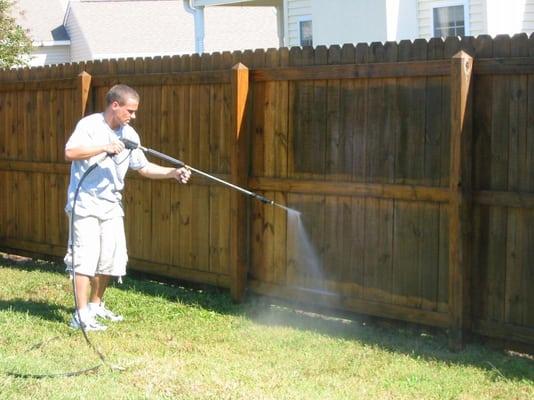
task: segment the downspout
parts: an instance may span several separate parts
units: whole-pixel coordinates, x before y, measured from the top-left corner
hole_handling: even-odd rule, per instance
[[[194,18],[195,40],[195,52],[201,55],[204,51],[204,39],[205,35],[204,22],[204,6],[197,7],[193,7],[191,3],[193,0],[183,0],[184,8],[187,12],[193,14]]]
[[[283,0],[283,47],[289,47],[289,36],[288,17],[289,15],[288,0]]]
[[[285,7],[285,1],[284,1],[280,4],[276,6],[277,22],[277,30],[279,45],[280,48],[285,47],[285,18],[284,20],[285,15],[284,11]]]

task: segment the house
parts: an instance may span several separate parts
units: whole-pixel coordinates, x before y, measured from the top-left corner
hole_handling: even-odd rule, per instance
[[[238,5],[267,5],[277,8],[277,23],[280,43],[287,47],[311,45],[326,45],[363,42],[413,40],[417,38],[429,39],[433,37],[457,35],[476,36],[483,34],[494,36],[498,34],[532,33],[534,29],[534,0],[191,0],[194,8],[207,10],[221,6]]]
[[[18,0],[13,13],[19,25],[28,30],[35,46],[30,63],[32,66],[114,58],[159,56],[278,47],[278,35],[276,25],[276,10],[272,7],[213,7],[202,13],[202,22],[207,28],[199,31],[198,11],[192,8],[188,0]]]
[[[70,61],[70,38],[63,24],[64,17],[66,6],[66,0],[49,0],[45,1],[27,0],[17,0],[13,5],[11,11],[18,24],[27,30],[32,40],[34,48],[29,64],[34,65],[58,64]]]

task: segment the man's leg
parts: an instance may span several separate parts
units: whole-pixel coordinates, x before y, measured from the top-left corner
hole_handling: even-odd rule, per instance
[[[75,242],[73,247],[69,240],[69,250],[65,258],[68,270],[75,269],[76,273],[74,277],[74,285],[76,289],[76,298],[77,310],[74,311],[70,325],[74,328],[78,328],[82,325],[88,330],[105,330],[106,327],[96,322],[92,316],[90,311],[88,302],[89,298],[89,288],[93,279],[92,277],[95,272],[100,251],[100,241],[99,243],[100,231],[98,219],[91,217],[80,217],[76,216],[74,222],[74,231],[70,233],[69,237]]]
[[[93,316],[98,317],[116,322],[123,320],[123,317],[114,313],[105,307],[104,303],[102,300],[106,289],[110,280],[111,276],[109,275],[98,274],[92,279],[91,298],[90,296],[89,310]]]
[[[110,276],[108,275],[96,274],[91,280],[91,290],[90,303],[100,304],[101,303],[106,289],[108,285],[110,280]]]
[[[118,278],[122,277],[125,273],[127,258],[124,229],[123,221],[123,217],[118,217],[101,221],[101,231],[100,244],[101,250],[96,274],[92,282],[92,288],[89,307],[93,315],[113,321],[122,321],[123,317],[114,313],[106,308],[103,300],[106,289],[112,276]]]
[[[76,274],[75,282],[76,290],[76,299],[79,311],[86,308],[88,304],[88,298],[90,282],[91,277],[84,275],[80,274]]]

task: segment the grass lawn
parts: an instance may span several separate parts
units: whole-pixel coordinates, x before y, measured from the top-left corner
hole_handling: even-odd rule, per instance
[[[15,377],[8,372],[42,374],[69,371],[97,365],[100,360],[86,344],[81,333],[68,327],[72,306],[71,284],[64,274],[62,266],[44,262],[15,263],[0,257],[0,399],[496,399],[534,399],[534,359],[489,349],[477,344],[470,344],[460,353],[448,352],[446,336],[442,333],[393,323],[387,328],[368,319],[351,319],[328,316],[301,310],[264,298],[250,296],[243,305],[232,304],[227,290],[203,289],[157,282],[144,278],[127,277],[123,285],[115,285],[107,291],[106,301],[110,308],[124,315],[127,321],[110,325],[106,332],[90,333],[90,338],[106,357],[109,365],[100,367],[96,372],[79,376],[38,379]],[[110,364],[125,370],[111,369]]]

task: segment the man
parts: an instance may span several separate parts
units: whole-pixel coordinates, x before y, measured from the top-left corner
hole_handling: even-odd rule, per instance
[[[139,95],[135,90],[125,85],[116,85],[110,89],[106,96],[106,107],[103,113],[95,113],[80,120],[65,147],[65,159],[72,162],[66,209],[74,231],[69,235],[74,244],[75,282],[78,312],[74,312],[70,326],[77,329],[82,325],[86,331],[105,330],[106,326],[96,318],[117,321],[123,320],[122,316],[115,314],[105,307],[103,296],[111,277],[121,278],[126,272],[127,254],[123,221],[124,214],[121,202],[124,179],[128,168],[138,171],[141,175],[153,179],[175,178],[182,183],[187,183],[190,177],[190,171],[186,168],[167,168],[149,162],[140,149],[126,150],[120,139],[124,138],[140,144],[139,136],[128,123],[135,118],[139,103]],[[69,239],[69,247],[65,260],[68,270],[72,271],[72,257],[71,244]],[[99,163],[97,167],[88,174],[79,185],[85,172],[95,163]],[[73,208],[75,193],[80,185],[74,211]]]

